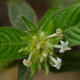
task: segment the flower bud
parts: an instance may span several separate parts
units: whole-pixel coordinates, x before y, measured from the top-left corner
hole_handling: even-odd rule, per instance
[[[28,67],[30,67],[32,63],[31,61],[24,59],[23,62],[24,65]]]

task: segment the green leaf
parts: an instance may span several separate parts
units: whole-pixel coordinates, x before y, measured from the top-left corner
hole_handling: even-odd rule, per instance
[[[32,37],[30,36],[24,36],[26,37],[21,37],[22,40],[27,41],[28,41],[28,42],[32,40]]]
[[[48,11],[44,16],[39,23],[37,29],[38,27],[38,31],[41,27],[42,29],[46,23],[47,24],[50,20],[52,14],[59,9],[59,7],[55,7],[53,8],[52,8],[49,10]],[[46,27],[46,26],[45,25],[45,27]]]
[[[21,30],[27,30],[27,27],[24,23],[19,15],[21,15],[28,19],[29,20],[31,20],[29,21],[36,25],[36,17],[33,10],[31,8],[26,2],[19,0],[15,0],[13,1],[9,1],[8,5],[9,17],[13,27]]]
[[[60,39],[59,38],[55,38],[54,40],[53,38],[53,44],[56,45],[57,45]]]
[[[49,72],[49,66],[47,62],[44,62],[43,66],[46,71],[46,76]]]
[[[39,72],[40,72],[42,67],[41,63],[39,63],[38,66]]]
[[[22,16],[20,16],[27,26],[28,30],[35,30],[36,32],[36,28],[33,23],[32,24],[29,20]]]
[[[60,69],[61,70],[58,70],[55,68],[51,66],[50,67],[50,71],[55,72],[59,72],[72,71],[80,71],[80,53],[76,52],[66,51],[68,52],[65,52],[62,58],[62,62],[63,60],[62,65]]]
[[[54,28],[53,32],[57,32],[56,31],[57,28],[61,28],[64,35],[65,40],[68,40],[70,45],[68,46],[80,45],[80,2],[78,3],[77,3],[65,9],[54,15],[53,15],[52,19],[53,23],[53,28]]]
[[[23,64],[23,59],[21,59],[19,63],[17,75],[17,80],[26,80],[26,76],[27,66],[26,68]]]
[[[21,52],[22,53],[18,53],[18,52],[22,47],[27,46],[28,43],[26,42],[25,44],[21,39],[21,37],[28,36],[29,36],[29,34],[17,29],[11,28],[7,28],[3,27],[1,28],[0,29],[0,60],[4,60],[11,59],[20,58],[25,56],[25,54]]]
[[[42,30],[45,32],[46,32],[47,35],[50,35],[52,33],[53,29],[53,24],[51,19],[48,24],[45,24],[45,26]]]
[[[32,75],[34,75],[36,68],[36,63],[34,62],[32,62],[31,69]]]

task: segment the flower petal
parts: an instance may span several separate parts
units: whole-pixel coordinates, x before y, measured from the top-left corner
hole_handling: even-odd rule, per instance
[[[60,39],[61,44],[64,45],[64,41],[61,41]]]
[[[66,50],[71,50],[71,48],[67,47]]]
[[[69,44],[67,40],[65,43],[66,46]]]

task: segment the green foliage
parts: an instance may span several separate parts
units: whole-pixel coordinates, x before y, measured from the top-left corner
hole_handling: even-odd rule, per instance
[[[24,43],[21,39],[20,37],[29,36],[29,34],[24,32],[23,31],[12,28],[7,28],[3,27],[1,28],[0,29],[0,60],[4,60],[11,59],[20,58],[25,56],[26,55],[21,52],[22,53],[18,53],[19,50],[23,47],[29,43]]]
[[[41,29],[45,32],[46,32],[47,35],[50,35],[52,33],[53,29],[53,24],[51,19],[48,24],[45,25],[44,29]]]
[[[15,1],[10,1],[8,4],[9,17],[13,27],[21,30],[27,30],[27,27],[24,23],[19,15],[21,15],[28,19],[29,20],[35,25],[36,23],[36,17],[33,10],[32,9],[27,3],[26,5],[26,2],[19,0],[13,0]]]
[[[55,38],[53,41],[53,44],[56,45],[57,45],[60,39],[59,38]]]
[[[17,80],[26,80],[26,74],[27,66],[26,68],[23,64],[23,59],[21,59],[19,63],[17,75]]]
[[[27,26],[28,28],[28,30],[36,30],[36,27],[33,25],[35,24],[33,24],[28,20],[24,17],[22,15],[21,17]]]
[[[21,37],[22,40],[27,41],[28,41],[28,42],[32,40],[32,36],[28,36],[24,37]]]
[[[49,66],[46,61],[45,61],[43,65],[43,66],[46,71],[46,76],[49,72]]]
[[[39,62],[38,67],[40,73],[42,66]]]
[[[47,35],[51,34],[52,32],[55,33],[56,31],[56,29],[60,28],[62,31],[64,35],[64,39],[65,41],[68,40],[69,44],[69,46],[80,45],[80,2],[73,5],[59,12],[52,16],[53,12],[57,11],[60,8],[51,8],[45,15],[39,23],[37,29],[36,31],[36,29],[35,24],[36,26],[36,17],[33,11],[30,6],[23,1],[19,1],[14,0],[16,1],[11,1],[8,3],[9,15],[10,20],[14,28],[4,28],[6,27],[0,28],[0,60],[14,59],[17,58],[25,57],[26,55],[22,52],[19,53],[18,51],[22,48],[23,49],[26,45],[27,47],[28,43],[27,41],[29,41],[33,38],[29,35],[31,35],[36,32],[38,30],[46,32]],[[60,70],[56,70],[56,69],[50,66],[50,70],[54,72],[71,71],[80,70],[80,54],[78,54],[71,52],[67,52],[62,56],[63,64]],[[26,68],[23,64],[23,59],[21,59],[19,65],[18,70],[18,74],[17,72],[18,77],[17,80],[26,80],[26,69],[27,71],[27,80],[31,80],[36,68],[35,59],[32,63],[31,67]],[[47,62],[48,61],[44,61],[43,66],[46,71],[46,75],[48,74],[49,70],[49,66]],[[59,41],[58,37],[57,39],[56,37],[53,42],[55,44],[57,44]],[[38,66],[40,72],[42,64],[40,64]],[[29,30],[29,31],[24,32],[21,30]],[[32,48],[35,47],[32,41]],[[42,58],[44,57],[41,54]],[[21,17],[19,16],[20,14],[21,16]],[[13,29],[16,28],[18,29]],[[41,47],[40,50],[42,49]],[[19,28],[20,30],[18,30]],[[36,43],[35,44],[36,46]]]
[[[55,32],[57,28],[61,28],[63,32],[65,40],[68,40],[70,45],[70,46],[79,45],[80,45],[80,2],[78,3],[77,3],[65,9],[54,15],[53,14],[52,20],[54,25],[53,26],[54,32]]]
[[[37,28],[39,30],[40,28],[44,28],[43,29],[47,27],[45,25],[49,23],[50,19],[52,14],[60,8],[58,7],[54,7],[56,8],[52,8],[49,10],[47,12],[44,16],[40,21]]]
[[[35,62],[32,62],[31,69],[32,75],[34,75],[36,69],[36,65]]]

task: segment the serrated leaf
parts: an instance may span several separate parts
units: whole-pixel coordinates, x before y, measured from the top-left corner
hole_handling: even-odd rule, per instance
[[[65,40],[68,40],[69,42],[69,46],[80,45],[80,2],[78,3],[77,3],[65,9],[54,15],[53,15],[52,19],[54,26],[53,24],[54,31],[52,32],[56,32],[57,27],[58,28],[61,28],[64,35]]]
[[[51,66],[50,67],[50,71],[53,72],[59,72],[72,71],[80,71],[80,53],[76,52],[75,52],[68,51],[64,53],[64,54],[62,58],[61,56],[62,62],[63,60],[61,68],[58,70],[55,68]]]
[[[11,59],[20,58],[25,56],[25,54],[21,52],[22,53],[18,53],[18,52],[22,47],[27,46],[28,43],[26,42],[25,44],[21,39],[21,37],[28,36],[29,36],[29,34],[17,29],[12,28],[8,28],[2,27],[0,29],[0,60],[4,60]]]
[[[23,20],[27,26],[28,30],[35,30],[36,32],[36,28],[33,23],[32,23],[27,19],[23,16],[20,16]]]
[[[19,63],[17,75],[17,80],[26,80],[26,75],[27,67],[23,65],[23,59],[21,59]]]
[[[52,14],[59,9],[59,7],[56,7],[49,9],[42,19],[40,21],[37,28],[39,31],[39,29],[44,27],[44,25],[48,23],[50,20]]]
[[[21,15],[28,19],[29,20],[35,25],[36,25],[36,17],[33,10],[32,9],[25,1],[17,0],[13,0],[15,1],[9,1],[8,5],[9,17],[12,24],[14,28],[16,28],[22,30],[27,30],[27,27],[24,23],[19,15]]]

